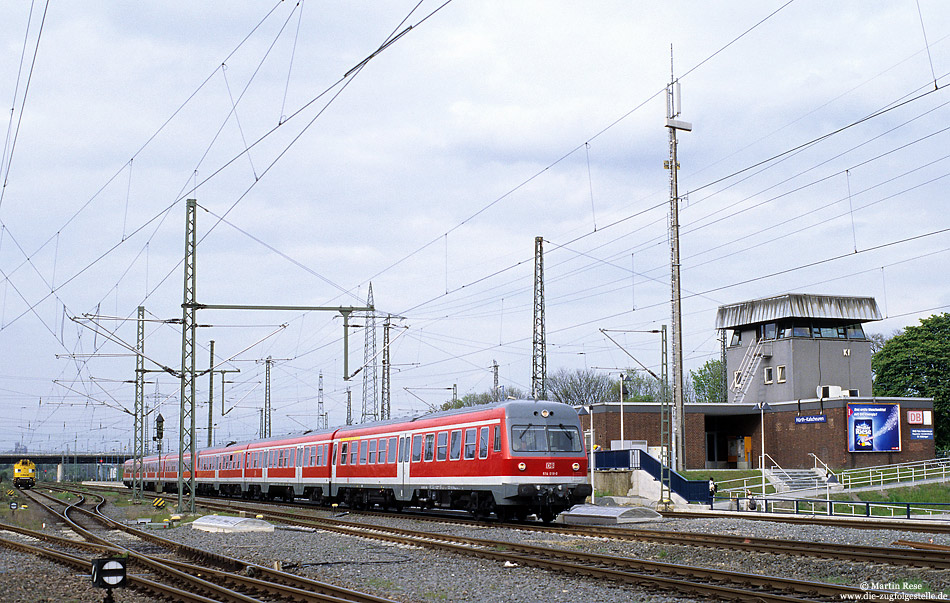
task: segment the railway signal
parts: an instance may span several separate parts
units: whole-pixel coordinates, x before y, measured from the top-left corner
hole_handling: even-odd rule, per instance
[[[113,557],[113,558],[92,559],[91,578],[94,586],[107,589],[107,593],[103,603],[113,603],[112,589],[118,587],[125,587],[127,578],[126,561],[124,558]]]

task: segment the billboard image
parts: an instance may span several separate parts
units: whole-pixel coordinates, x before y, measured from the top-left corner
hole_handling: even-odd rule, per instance
[[[848,452],[899,452],[901,440],[900,435],[900,405],[896,403],[848,403],[847,407],[848,425]]]

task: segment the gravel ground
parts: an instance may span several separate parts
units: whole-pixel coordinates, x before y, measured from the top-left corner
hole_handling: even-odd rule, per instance
[[[609,603],[688,601],[693,599],[590,579],[560,575],[529,567],[508,567],[493,561],[349,537],[327,532],[307,532],[279,529],[272,533],[231,534],[202,532],[186,526],[161,532],[162,536],[271,567],[277,562],[284,570],[408,603],[454,602],[505,603],[575,603],[582,600]],[[505,542],[539,543],[551,546],[644,558],[667,562],[721,568],[857,586],[863,582],[924,584],[927,590],[950,592],[950,578],[945,571],[896,568],[870,564],[663,545],[546,534],[498,528],[477,528],[408,519],[363,518],[353,513],[346,520],[422,529]],[[726,518],[670,520],[633,524],[634,528],[690,531],[818,541],[847,544],[887,545],[898,539],[929,540],[931,535],[890,531],[795,525]],[[32,560],[26,569],[23,556],[0,548],[0,601],[101,601],[104,593],[89,586],[89,578],[49,562]],[[115,591],[115,601],[137,603],[154,600],[127,589]],[[934,535],[933,542],[950,545],[950,535]],[[120,516],[125,510],[111,506],[108,510]]]

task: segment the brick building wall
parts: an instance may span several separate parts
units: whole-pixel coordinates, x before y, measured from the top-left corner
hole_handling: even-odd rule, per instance
[[[848,452],[847,398],[821,401],[815,400],[787,402],[772,405],[772,410],[764,413],[765,435],[765,450],[781,467],[791,469],[815,467],[814,453],[822,462],[835,469],[866,467],[931,459],[935,457],[934,440],[911,440],[907,414],[908,409],[932,409],[932,401],[928,399],[893,398],[877,400],[901,403],[901,452]],[[719,431],[725,435],[750,438],[752,466],[757,467],[761,452],[762,432],[760,424],[761,414],[754,404],[687,405],[684,467],[688,469],[702,469],[707,466],[706,429]],[[624,404],[624,439],[647,441],[648,446],[660,446],[660,424],[659,405],[648,403]],[[593,422],[596,444],[609,451],[611,442],[621,439],[619,403],[594,406]],[[795,424],[795,416],[825,415],[825,423]],[[590,415],[582,414],[580,418],[585,430],[590,428]]]

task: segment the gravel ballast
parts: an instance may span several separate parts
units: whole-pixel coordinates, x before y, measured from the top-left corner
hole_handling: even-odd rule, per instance
[[[495,603],[575,603],[582,600],[606,603],[693,601],[684,596],[526,567],[439,551],[397,545],[321,531],[310,532],[279,528],[271,533],[211,533],[192,529],[187,523],[180,527],[157,532],[164,537],[273,568],[276,564],[286,571],[404,602],[429,603],[433,601]],[[622,555],[671,563],[711,567],[815,581],[858,586],[863,583],[924,585],[923,589],[909,585],[910,592],[950,590],[950,580],[946,571],[846,562],[834,560],[579,537],[497,527],[475,527],[459,524],[446,524],[411,518],[386,518],[346,514],[347,520],[506,542],[537,544],[588,552]],[[634,524],[633,528],[733,534],[757,537],[885,546],[899,539],[926,541],[950,545],[950,536],[895,531],[795,525],[726,517],[711,519],[676,519]],[[0,601],[101,601],[104,593],[90,586],[88,576],[49,562],[30,558],[28,568],[24,555],[0,548]],[[157,600],[122,588],[113,594],[117,602],[139,603]],[[106,512],[124,520],[127,509],[108,506]]]

